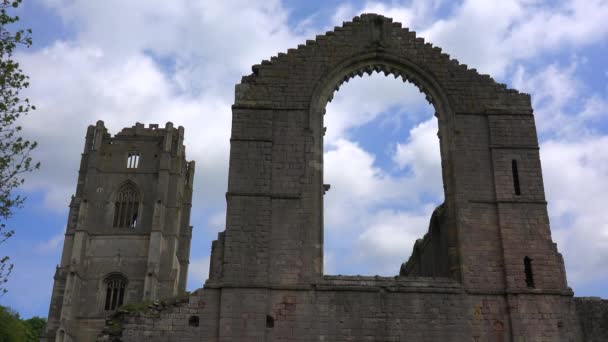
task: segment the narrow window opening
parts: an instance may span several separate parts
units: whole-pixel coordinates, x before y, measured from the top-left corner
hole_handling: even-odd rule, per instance
[[[108,310],[110,310],[111,299],[112,295],[112,291],[110,287],[108,286],[106,290],[105,308],[106,312]]]
[[[512,160],[512,166],[513,182],[515,194],[519,196],[520,194],[521,196],[520,185],[520,184],[518,172],[517,162],[516,160]]]
[[[199,316],[190,316],[189,320],[188,321],[189,326],[196,327],[200,326],[199,325]]]
[[[106,298],[104,307],[106,311],[112,311],[123,305],[124,301],[124,297],[126,284],[126,280],[120,276],[112,276],[106,280]]]
[[[119,307],[123,305],[124,301],[124,294],[125,290],[124,286],[119,289],[118,306]]]
[[[133,184],[127,183],[122,187],[117,195],[116,201],[114,207],[114,216],[113,223],[114,227],[125,228],[136,228],[138,220],[139,198],[138,193]]]
[[[118,293],[118,289],[113,289],[112,294],[111,302],[110,306],[111,310],[114,310],[117,306]]]
[[[535,287],[534,283],[532,267],[532,259],[530,259],[527,255],[524,259],[524,263],[526,280],[526,286],[530,288],[534,288]]]
[[[266,327],[269,328],[273,328],[274,326],[274,318],[272,316],[268,315],[266,317]]]
[[[127,164],[127,168],[138,168],[138,167],[140,156],[139,152],[130,152],[128,153]]]
[[[119,220],[120,204],[121,203],[117,202],[115,203],[114,214],[115,212],[114,216],[113,225],[114,227],[118,227],[119,225]]]
[[[127,203],[123,202],[122,202],[120,206],[120,212],[119,223],[118,227],[123,227],[125,226],[124,221],[125,221],[125,217],[127,210]]]

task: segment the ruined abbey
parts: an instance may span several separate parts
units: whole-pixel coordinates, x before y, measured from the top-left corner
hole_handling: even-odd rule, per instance
[[[575,342],[608,341],[608,300],[576,298],[567,283],[563,259],[551,237],[533,111],[529,97],[463,65],[388,17],[366,13],[327,33],[254,66],[235,88],[225,229],[212,244],[209,277],[202,288],[185,295],[191,235],[190,216],[194,163],[186,161],[182,127],[137,124],[111,137],[101,121],[88,129],[76,190],[70,208],[62,258],[55,275],[48,325],[43,341],[104,341],[191,342],[310,341]],[[343,82],[372,71],[400,77],[416,85],[435,109],[438,122],[445,202],[433,212],[427,234],[416,242],[411,256],[394,277],[335,276],[323,273],[323,146],[325,106]]]

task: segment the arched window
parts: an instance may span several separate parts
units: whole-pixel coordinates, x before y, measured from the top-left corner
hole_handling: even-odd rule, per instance
[[[134,228],[137,226],[139,203],[139,195],[137,190],[132,183],[127,183],[121,188],[116,197],[114,213],[113,227],[129,228]]]
[[[113,275],[105,279],[106,289],[105,310],[110,311],[115,310],[123,304],[126,285],[126,279],[119,275]]]
[[[134,151],[128,153],[127,164],[127,168],[138,168],[138,167],[140,156],[139,152]]]

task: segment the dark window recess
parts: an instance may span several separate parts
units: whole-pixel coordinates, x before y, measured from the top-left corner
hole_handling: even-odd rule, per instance
[[[121,188],[117,196],[114,208],[114,213],[113,226],[123,228],[136,228],[138,219],[139,199],[138,193],[133,184],[129,183]]]
[[[534,288],[535,286],[533,277],[532,264],[532,259],[530,259],[527,255],[524,259],[524,263],[526,280],[526,286],[530,288]]]
[[[110,311],[115,310],[123,304],[126,284],[126,280],[119,276],[114,276],[106,279],[106,289],[105,310]]]
[[[199,316],[190,316],[189,320],[188,321],[189,326],[196,327],[200,326],[199,325]]]
[[[266,317],[266,327],[269,328],[273,328],[274,326],[274,318],[272,316],[268,315]]]
[[[512,166],[513,182],[515,194],[519,196],[520,194],[521,196],[520,183],[518,171],[517,161],[516,160],[512,160]]]

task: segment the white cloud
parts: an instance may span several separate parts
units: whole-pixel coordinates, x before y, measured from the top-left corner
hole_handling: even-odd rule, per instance
[[[335,10],[333,16],[332,14],[331,22],[338,26],[341,26],[343,22],[350,21],[354,16],[360,14],[352,5],[352,4],[347,2],[347,3],[338,6]]]
[[[523,66],[519,65],[513,77],[513,85],[518,89],[531,93],[536,120],[539,133],[559,137],[563,139],[578,139],[582,136],[593,134],[597,131],[592,124],[597,122],[605,116],[608,105],[606,98],[592,92],[588,92],[577,75],[578,63],[575,59],[566,68],[556,64],[551,64],[534,73],[529,73]],[[580,110],[572,110],[572,106],[580,106]]]
[[[436,119],[431,116],[432,108],[416,88],[390,78],[372,77],[352,80],[336,94],[336,99],[327,107],[326,122],[330,133],[333,117],[338,126],[334,139],[328,137],[327,150],[324,156],[324,182],[332,185],[324,197],[325,235],[326,256],[333,258],[326,268],[325,273],[396,275],[401,263],[405,261],[411,252],[414,241],[426,232],[432,209],[441,202],[443,195]],[[412,127],[408,134],[395,134],[396,139],[405,138],[403,143],[389,144],[388,148],[394,167],[379,167],[377,159],[381,150],[368,151],[351,136],[354,128],[361,130],[369,121],[385,119],[381,112],[390,107],[393,116],[387,125],[380,125],[382,130],[407,131],[406,127]],[[410,121],[402,125],[395,117]],[[431,117],[417,126],[412,123]]]
[[[587,137],[578,142],[568,142],[552,140],[543,143],[541,147],[541,157],[543,165],[545,187],[549,204],[549,210],[554,238],[563,254],[567,268],[568,277],[575,291],[577,286],[594,281],[608,281],[608,275],[596,270],[603,269],[608,261],[608,223],[606,222],[605,205],[608,201],[608,136]]]
[[[418,160],[411,163],[411,168],[415,172],[392,175],[374,165],[374,155],[362,149],[357,143],[345,140],[341,140],[336,143],[336,148],[325,153],[324,160],[324,182],[330,184],[331,188],[324,197],[325,205],[324,213],[326,225],[329,229],[341,230],[346,229],[357,229],[365,218],[384,207],[397,205],[401,207],[414,208],[422,203],[424,195],[432,194],[437,201],[442,199],[441,172],[435,169],[440,165],[420,165]],[[422,144],[411,147],[414,153],[418,153],[417,148],[427,148]],[[417,170],[429,171],[420,175]]]
[[[608,281],[608,276],[595,270],[602,268],[608,261],[608,225],[606,224],[604,203],[608,203],[608,154],[606,149],[608,138],[601,124],[608,112],[608,101],[604,95],[589,90],[578,75],[579,61],[574,58],[567,67],[554,63],[531,73],[522,66],[518,66],[512,83],[518,88],[531,93],[537,126],[541,137],[541,158],[543,170],[545,190],[549,204],[548,208],[554,240],[564,256],[568,278],[575,291],[580,286],[595,282]]]
[[[348,137],[352,128],[362,126],[376,119],[382,119],[387,129],[400,130],[403,121],[414,122],[432,115],[433,111],[432,107],[416,87],[408,83],[404,83],[401,77],[396,79],[392,76],[384,76],[384,74],[373,73],[372,75],[365,74],[361,77],[356,77],[341,86],[340,90],[334,94],[334,100],[327,104],[324,124],[327,128],[325,139],[326,144],[331,145],[338,139]]]
[[[424,184],[428,184],[430,190],[439,197],[443,190],[441,181],[442,177],[441,170],[441,159],[438,136],[437,137],[438,128],[436,119],[432,118],[423,122],[411,129],[409,138],[406,143],[396,145],[396,150],[392,160],[402,169],[408,166],[411,167],[419,182]]]
[[[355,143],[345,140],[338,140],[336,144],[336,148],[325,153],[324,160],[324,182],[331,185],[331,189],[326,194],[324,198],[325,204],[324,214],[326,226],[336,229],[351,227],[356,227],[355,223],[359,220],[358,215],[365,215],[374,202],[385,200],[389,195],[385,193],[394,189],[393,182],[388,175],[381,170],[373,166],[374,156],[363,150]],[[344,215],[347,211],[351,215]]]
[[[401,2],[392,2],[389,4],[377,1],[367,1],[360,7],[355,7],[349,3],[339,6],[332,17],[332,21],[338,25],[345,21],[350,21],[353,17],[363,13],[376,13],[394,19],[394,21],[402,23],[406,27],[414,29],[428,25],[429,22],[434,16],[444,1],[442,0],[414,0],[405,5]]]
[[[57,253],[60,248],[63,244],[65,231],[65,227],[61,232],[53,236],[49,239],[41,242],[36,245],[35,249],[37,253],[42,254]]]
[[[223,231],[225,228],[226,216],[226,212],[227,211],[223,210],[217,212],[209,217],[208,222],[208,226],[212,229],[218,231]]]
[[[447,53],[461,62],[499,79],[505,78],[510,68],[518,61],[527,61],[549,52],[553,52],[568,48],[585,46],[604,40],[608,34],[608,27],[605,23],[605,19],[608,15],[608,2],[601,0],[580,0],[549,2],[533,0],[510,0],[495,2],[480,0],[466,0],[456,4],[449,4],[442,0],[430,1],[415,1],[393,1],[389,3],[380,1],[368,1],[358,7],[348,3],[339,6],[335,11],[331,21],[338,25],[361,13],[378,13],[391,18],[409,28],[418,32],[419,36],[440,47]],[[438,17],[442,9],[451,12],[449,16]]]
[[[608,15],[608,3],[600,0],[592,1],[579,0],[562,2],[555,4],[542,4],[536,1],[511,0],[496,2],[491,2],[480,0],[466,0],[456,11],[454,16],[436,21],[424,30],[420,35],[443,49],[461,62],[476,68],[482,72],[500,78],[504,77],[509,66],[519,60],[525,60],[568,46],[584,46],[604,39],[608,33],[608,28],[605,24],[605,19]]]
[[[110,133],[115,134],[123,127],[130,127],[136,122],[164,124],[168,120],[186,127],[187,158],[199,160],[195,182],[195,189],[207,188],[206,195],[220,196],[225,187],[230,131],[230,105],[220,99],[203,95],[195,97],[175,92],[175,83],[168,79],[150,57],[143,54],[134,54],[121,60],[115,60],[97,48],[61,42],[35,53],[20,56],[23,66],[30,71],[32,85],[27,94],[39,108],[24,120],[25,133],[39,142],[41,146],[33,155],[42,162],[41,170],[28,177],[25,189],[44,190],[46,204],[57,210],[65,210],[74,186],[74,182],[87,126],[100,119],[105,121]],[[201,198],[202,191],[195,191],[196,197],[204,203],[209,201]]]
[[[210,261],[210,257],[205,257],[203,258],[195,259],[190,261],[188,276],[188,288],[192,289],[196,289],[202,287],[204,283],[208,278],[209,266]]]
[[[328,104],[325,119],[327,130],[325,141],[327,150],[324,156],[324,181],[333,187],[325,196],[325,220],[330,227],[348,227],[370,213],[370,208],[396,201],[405,201],[418,204],[416,197],[419,193],[432,193],[441,196],[442,188],[436,120],[431,116],[433,109],[416,87],[408,83],[403,83],[403,79],[374,74],[351,80],[342,86],[332,102]],[[361,127],[374,120],[382,120],[382,129],[394,132],[404,131],[411,124],[427,117],[431,119],[409,133],[411,137],[407,144],[398,145],[397,154],[409,151],[413,156],[408,160],[402,159],[399,165],[403,170],[408,165],[413,170],[398,176],[391,175],[389,170],[383,170],[376,166],[376,154],[383,151],[366,152],[351,136],[354,128],[365,129]],[[392,146],[386,146],[390,154],[395,153]],[[347,211],[360,214],[342,215]],[[398,133],[398,137],[406,135]],[[420,156],[425,158],[412,158]]]
[[[562,2],[552,7],[546,6],[541,6],[537,3],[527,4],[523,3],[527,11],[523,19],[514,27],[510,36],[506,43],[512,47],[519,47],[514,51],[515,57],[526,58],[532,57],[542,51],[552,50],[567,44],[575,46],[580,46],[604,39],[608,31],[605,19],[608,15],[608,3],[603,0],[573,0]],[[529,9],[536,9],[530,12]]]
[[[178,0],[169,2],[136,0],[127,2],[116,0],[109,0],[102,3],[86,1],[47,0],[46,4],[57,11],[65,22],[76,28],[78,41],[91,43],[110,53],[118,59],[136,53],[146,52],[159,57],[167,66],[169,70],[175,69],[172,76],[184,91],[196,93],[202,91],[211,92],[216,96],[232,99],[232,86],[240,80],[241,75],[250,74],[251,66],[305,40],[304,36],[295,35],[287,23],[288,15],[280,0],[260,1],[229,0],[225,1],[196,1]],[[299,31],[305,32],[306,28],[300,27]]]
[[[323,256],[323,266],[324,274],[333,275],[331,274],[336,274],[335,262],[335,258],[334,254],[330,251],[326,251]]]
[[[508,34],[509,28],[524,12],[519,1],[507,1],[493,2],[474,0],[467,0],[456,10],[456,15],[447,19],[437,21],[423,31],[420,36],[440,47],[446,52],[456,58],[461,62],[475,67],[485,73],[490,73],[495,76],[500,76],[509,62],[509,48],[499,45],[504,38],[504,34]]]
[[[396,275],[401,264],[407,260],[411,254],[415,241],[421,238],[426,233],[434,205],[430,204],[423,206],[422,212],[416,212],[383,210],[376,212],[366,225],[364,230],[358,237],[358,249],[357,261],[373,264],[377,274],[384,275]]]
[[[33,155],[42,162],[42,170],[28,177],[25,189],[43,191],[46,205],[57,210],[65,210],[70,195],[74,190],[74,182],[87,126],[100,119],[104,121],[114,135],[123,127],[130,127],[136,122],[164,124],[167,120],[186,128],[185,142],[188,158],[198,160],[195,184],[195,203],[203,206],[224,205],[220,199],[226,187],[230,128],[230,119],[234,85],[242,75],[250,73],[250,66],[304,40],[293,33],[287,23],[287,14],[279,1],[251,2],[237,0],[218,2],[160,1],[106,2],[102,5],[92,2],[48,0],[44,3],[56,11],[77,33],[73,40],[57,41],[41,50],[22,53],[18,57],[30,76],[32,85],[26,94],[39,109],[23,121],[26,135],[39,142],[41,146]],[[224,20],[228,15],[232,20]]]

